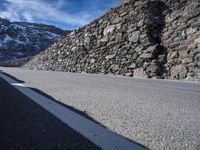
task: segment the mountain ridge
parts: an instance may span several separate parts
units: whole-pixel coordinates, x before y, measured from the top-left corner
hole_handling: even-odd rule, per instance
[[[34,23],[22,22],[11,22],[7,19],[0,18],[0,42],[1,40],[0,47],[0,61],[14,60],[20,58],[26,57],[33,56],[39,53],[47,48],[60,39],[64,36],[70,33],[71,32],[66,30],[66,31],[51,25],[38,24]]]

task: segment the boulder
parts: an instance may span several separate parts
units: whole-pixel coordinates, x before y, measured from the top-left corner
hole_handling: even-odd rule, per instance
[[[109,33],[111,33],[115,30],[116,26],[115,25],[111,25],[105,28],[103,34],[106,35]]]
[[[137,68],[139,69],[135,69],[133,75],[133,77],[138,78],[148,78],[148,76],[144,70],[143,68]]]
[[[177,65],[172,67],[171,70],[171,77],[174,78],[178,79],[182,79],[186,77],[188,71],[187,70],[186,66],[185,66],[181,64],[182,65]]]
[[[136,31],[132,33],[129,38],[129,42],[136,43],[139,41],[140,35],[140,31]]]

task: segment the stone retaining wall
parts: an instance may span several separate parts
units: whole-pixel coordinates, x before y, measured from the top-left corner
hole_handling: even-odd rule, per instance
[[[200,79],[200,6],[200,2],[197,0],[182,0],[178,1],[172,0],[156,0],[152,1],[148,0],[139,0],[131,1],[129,0],[118,7],[109,11],[109,12],[82,28],[74,31],[64,39],[59,42],[37,56],[27,64],[24,66],[33,69],[39,69],[85,73],[96,73],[120,75],[139,77],[150,78],[195,79]]]

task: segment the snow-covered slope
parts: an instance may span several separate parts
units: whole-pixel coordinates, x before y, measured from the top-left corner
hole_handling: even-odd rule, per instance
[[[63,36],[69,34],[69,31],[65,31],[56,27],[47,25],[30,23],[20,22],[10,22],[9,20],[0,18],[0,61],[11,60],[23,57],[31,56],[39,53],[47,48],[57,41]]]

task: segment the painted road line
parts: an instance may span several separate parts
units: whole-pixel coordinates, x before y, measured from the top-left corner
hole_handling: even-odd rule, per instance
[[[49,112],[55,116],[63,122],[92,142],[101,148],[105,150],[144,150],[145,148],[127,139],[120,136],[113,132],[90,120],[84,117],[65,107],[41,95],[19,83],[5,75],[1,73],[0,72],[0,77],[7,81],[8,82],[18,90],[25,95],[41,106]]]
[[[9,83],[14,86],[18,86],[25,87],[23,84],[19,83]]]

